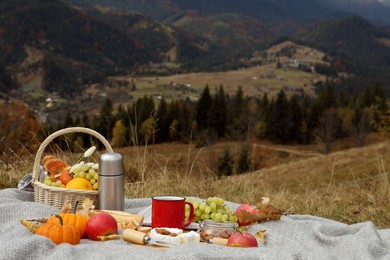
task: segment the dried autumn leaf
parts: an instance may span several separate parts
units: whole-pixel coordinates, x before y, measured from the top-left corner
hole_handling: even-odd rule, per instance
[[[90,211],[95,208],[95,205],[93,204],[93,200],[92,200],[89,198],[85,198],[82,204],[82,208],[78,210],[77,211],[76,213],[84,216],[89,217]]]
[[[70,213],[72,212],[72,206],[70,200],[66,200],[63,205],[60,211],[60,213],[65,213],[63,214]]]
[[[38,223],[42,223],[42,224],[47,222],[47,219],[45,218],[41,218],[37,219],[31,220],[37,222]]]
[[[122,236],[117,234],[113,234],[111,235],[101,236],[97,236],[97,238],[101,241],[115,240],[118,239],[122,238]]]
[[[267,240],[266,242],[266,230],[261,230],[257,232],[254,235],[255,237],[263,242],[263,244],[266,244]]]
[[[267,197],[262,197],[262,202],[260,203],[266,205],[269,204],[270,199]]]
[[[29,220],[21,219],[18,221],[30,231],[30,232],[35,233],[36,229],[41,225],[44,223],[33,220]]]
[[[283,214],[282,210],[277,209],[270,204],[267,203],[269,202],[268,198],[263,198],[263,200],[261,204],[256,207],[256,213],[251,213],[247,212],[244,210],[242,210],[236,213],[238,220],[245,222],[254,223],[258,223],[270,220],[280,220],[280,219]]]

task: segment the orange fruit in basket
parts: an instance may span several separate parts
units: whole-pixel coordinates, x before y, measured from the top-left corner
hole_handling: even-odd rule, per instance
[[[79,177],[71,180],[66,184],[66,188],[82,190],[92,190],[93,188],[91,183],[87,180],[83,178]]]

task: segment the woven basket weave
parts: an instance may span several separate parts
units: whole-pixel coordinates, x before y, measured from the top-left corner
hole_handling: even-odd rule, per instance
[[[71,201],[73,208],[75,205],[76,201],[82,202],[85,198],[89,198],[94,201],[94,205],[98,208],[98,199],[99,191],[79,190],[48,186],[43,183],[39,181],[41,165],[41,161],[43,153],[45,149],[52,140],[62,135],[73,133],[85,133],[91,135],[95,137],[104,145],[108,152],[113,152],[112,148],[108,141],[100,134],[92,129],[80,127],[70,127],[57,131],[50,135],[43,141],[38,150],[35,157],[33,172],[33,180],[32,184],[34,188],[34,201],[50,205],[55,207],[61,209],[65,201],[67,200]]]

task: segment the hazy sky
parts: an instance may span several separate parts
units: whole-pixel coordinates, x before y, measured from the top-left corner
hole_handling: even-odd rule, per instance
[[[382,3],[390,6],[390,0],[377,0]]]

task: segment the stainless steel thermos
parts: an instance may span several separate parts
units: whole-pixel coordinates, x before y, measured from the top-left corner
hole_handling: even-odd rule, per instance
[[[99,208],[107,210],[117,210],[124,211],[124,202],[125,198],[124,193],[124,176],[123,159],[121,154],[117,153],[105,153],[100,155],[99,162]]]

